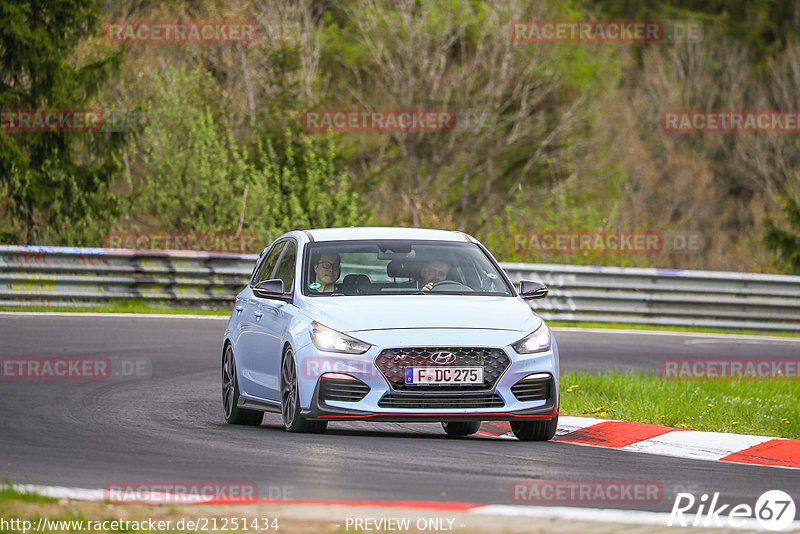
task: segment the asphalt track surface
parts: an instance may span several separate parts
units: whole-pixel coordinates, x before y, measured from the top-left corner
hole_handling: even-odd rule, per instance
[[[268,414],[260,428],[225,425],[221,412],[219,352],[225,321],[209,319],[0,315],[0,358],[19,356],[105,356],[114,360],[147,358],[152,364],[152,376],[126,380],[70,381],[0,381],[0,478],[16,482],[96,489],[122,481],[237,481],[257,483],[263,497],[281,495],[301,499],[429,500],[512,505],[508,487],[519,480],[609,480],[660,481],[665,497],[660,503],[620,503],[619,508],[670,512],[676,491],[689,491],[695,494],[720,492],[719,503],[754,503],[759,495],[768,489],[783,489],[800,503],[800,473],[796,470],[666,457],[557,442],[529,443],[487,437],[447,438],[438,424],[405,424],[333,421],[324,435],[301,435],[284,432],[278,415]],[[800,348],[798,341],[749,337],[738,340],[715,336],[556,331],[563,369],[657,369],[661,358],[680,356],[795,356]]]

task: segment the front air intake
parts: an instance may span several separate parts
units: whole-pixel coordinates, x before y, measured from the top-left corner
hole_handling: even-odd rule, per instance
[[[496,393],[389,393],[382,398],[377,405],[382,408],[409,409],[440,409],[444,410],[472,408],[495,408],[504,406],[503,399]]]
[[[511,391],[518,400],[522,402],[538,401],[550,399],[553,386],[553,380],[551,375],[547,373],[539,373],[527,376],[512,386]]]
[[[368,394],[370,390],[369,386],[362,381],[348,375],[334,374],[323,375],[320,381],[320,391],[319,396],[321,401],[353,402],[357,402],[361,400]]]

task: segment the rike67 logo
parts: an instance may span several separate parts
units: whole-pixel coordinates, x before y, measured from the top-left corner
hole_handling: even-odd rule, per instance
[[[778,531],[786,530],[793,526],[796,510],[794,501],[790,495],[780,490],[768,490],[757,499],[754,507],[744,503],[735,505],[727,504],[719,504],[719,492],[714,493],[709,501],[709,494],[702,494],[698,500],[690,493],[678,493],[671,512],[667,525],[676,526],[750,528],[757,528]]]

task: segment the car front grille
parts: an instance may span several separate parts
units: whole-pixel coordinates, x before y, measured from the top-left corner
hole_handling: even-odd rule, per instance
[[[361,381],[356,379],[335,379],[323,377],[320,383],[320,390],[319,397],[323,401],[357,402],[361,400],[369,393],[370,389],[368,385]]]
[[[510,363],[510,359],[501,348],[475,347],[415,347],[413,348],[397,348],[385,349],[376,357],[375,364],[395,391],[470,391],[491,390]],[[405,367],[483,367],[483,384],[434,385],[411,385],[405,384]],[[453,361],[446,363],[438,363],[431,358],[438,353],[452,353],[454,357]]]
[[[511,387],[511,391],[518,400],[524,402],[536,401],[549,399],[551,394],[553,381],[551,376],[548,374],[544,376],[528,377],[521,380]]]
[[[503,399],[496,393],[448,393],[444,394],[438,393],[389,393],[379,401],[378,406],[382,408],[411,409],[448,409],[504,407]]]

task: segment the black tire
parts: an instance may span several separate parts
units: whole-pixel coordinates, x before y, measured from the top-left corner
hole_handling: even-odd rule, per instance
[[[281,410],[284,427],[288,432],[309,433],[321,433],[325,431],[327,426],[327,421],[308,420],[301,415],[296,369],[292,350],[289,347],[285,352],[281,368]]]
[[[556,431],[558,420],[558,416],[556,416],[548,421],[511,421],[510,425],[512,431],[519,441],[547,441],[553,438]]]
[[[263,412],[238,408],[239,394],[238,381],[236,375],[235,359],[233,355],[232,347],[229,343],[225,349],[222,366],[222,392],[223,408],[226,422],[230,424],[256,426],[260,426],[263,419]]]
[[[442,427],[447,434],[453,436],[466,436],[474,434],[480,429],[481,421],[467,421],[465,422],[442,422]]]

